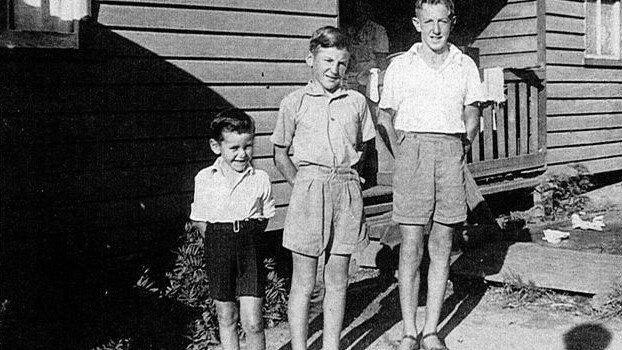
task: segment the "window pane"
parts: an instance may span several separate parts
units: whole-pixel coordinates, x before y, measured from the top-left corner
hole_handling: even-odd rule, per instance
[[[601,29],[601,54],[604,56],[618,58],[620,44],[619,37],[620,28],[619,19],[619,0],[602,0],[602,9],[601,14],[602,22],[600,27]]]
[[[586,7],[586,53],[590,55],[598,55],[597,33],[599,26],[597,22],[597,0],[587,0]]]

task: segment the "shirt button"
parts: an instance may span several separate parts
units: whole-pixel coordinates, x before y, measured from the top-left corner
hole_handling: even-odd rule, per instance
[[[332,116],[330,119],[331,121],[335,121],[335,120]]]

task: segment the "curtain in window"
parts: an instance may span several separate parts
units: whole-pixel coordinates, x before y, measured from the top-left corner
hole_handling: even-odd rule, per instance
[[[13,19],[14,29],[18,30],[29,31],[67,33],[73,33],[73,21],[81,18],[89,14],[89,0],[14,0],[14,14]]]

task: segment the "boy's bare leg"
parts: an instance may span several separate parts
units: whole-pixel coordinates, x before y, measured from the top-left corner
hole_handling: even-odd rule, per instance
[[[420,225],[399,225],[402,238],[399,257],[398,276],[398,281],[401,311],[403,322],[403,335],[417,337],[416,317],[420,280],[419,267],[423,256],[424,246],[423,236],[424,226]],[[413,339],[404,338],[400,344],[400,350],[412,350],[414,343]]]
[[[298,253],[292,252],[292,262],[293,266],[292,279],[288,305],[288,320],[290,328],[291,338],[291,346],[292,350],[305,350],[307,346],[310,301],[315,282],[318,259],[317,257],[306,256]]]
[[[328,350],[339,350],[340,337],[344,318],[346,299],[346,294],[348,283],[348,271],[350,259],[350,255],[341,255],[327,254],[327,258],[324,272],[325,294],[323,306],[324,319],[323,332],[323,349]]]
[[[219,329],[221,345],[224,350],[239,350],[239,345],[237,328],[237,324],[239,317],[238,309],[235,302],[214,300],[214,302],[216,307]]]
[[[240,304],[241,323],[246,335],[246,350],[264,350],[266,346],[265,341],[265,336],[263,322],[262,312],[263,298],[248,296],[242,296],[239,298]]]
[[[425,322],[422,333],[424,336],[431,333],[436,333],[438,325],[445,293],[446,286],[449,274],[449,260],[452,242],[452,238],[454,227],[436,222],[433,222],[428,244],[428,249],[430,257],[430,263],[428,271],[428,290],[426,306],[426,313]],[[428,337],[422,340],[427,344],[433,346],[438,346],[443,345],[437,337]]]

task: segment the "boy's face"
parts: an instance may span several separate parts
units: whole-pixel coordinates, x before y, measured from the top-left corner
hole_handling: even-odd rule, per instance
[[[350,54],[346,49],[341,49],[334,47],[324,48],[319,46],[315,54],[310,52],[306,60],[307,64],[312,68],[312,73],[314,81],[318,84],[325,90],[332,93],[337,90],[341,83],[341,80],[345,73]]]
[[[214,139],[210,139],[210,145],[213,152],[221,156],[225,164],[235,171],[240,173],[245,171],[251,163],[253,152],[253,143],[254,135],[247,133],[228,132],[226,131],[222,133],[223,140],[219,142]]]
[[[422,8],[413,19],[413,23],[415,27],[421,34],[423,45],[435,53],[440,54],[446,50],[450,32],[454,23],[454,18],[445,5],[439,4],[433,5],[423,4]]]

